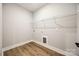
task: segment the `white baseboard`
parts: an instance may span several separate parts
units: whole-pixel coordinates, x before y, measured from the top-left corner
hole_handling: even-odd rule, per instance
[[[2,56],[2,49],[0,49],[0,56]]]
[[[10,46],[6,47],[2,49],[3,52],[10,49],[23,45],[30,42],[34,42],[45,47],[55,51],[61,54],[68,56],[76,56],[76,55],[69,52],[64,51],[55,47],[49,46],[48,44],[40,42],[33,40],[29,40],[31,41],[24,42]]]
[[[53,47],[45,43],[40,42],[33,40],[32,41],[37,43],[38,44],[48,48],[57,52],[67,56],[77,56],[75,54],[62,50],[55,47]]]
[[[16,44],[6,47],[2,49],[3,52],[16,47],[21,46],[32,41],[32,40],[24,42],[23,42]]]
[[[76,54],[76,49],[71,48],[73,49],[67,48],[69,49],[65,49],[65,51],[69,51],[68,52]]]

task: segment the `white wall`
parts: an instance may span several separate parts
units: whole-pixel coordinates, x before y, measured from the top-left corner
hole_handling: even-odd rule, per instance
[[[79,43],[79,4],[77,4],[77,41],[75,41]],[[79,47],[76,47],[76,54],[79,55]]]
[[[18,43],[28,41],[32,39],[36,40],[37,41],[42,42],[42,38],[43,36],[47,36],[49,46],[50,45],[56,47],[60,49],[65,50],[69,52],[75,53],[75,49],[76,47],[74,43],[75,43],[76,39],[76,17],[75,12],[76,14],[76,9],[75,4],[48,4],[48,5],[44,7],[39,10],[38,10],[34,13],[33,14],[33,15],[29,12],[21,7],[15,4],[3,4],[3,48],[6,47],[17,44]],[[32,35],[32,27],[32,25],[35,32]],[[32,15],[33,17],[33,23],[34,21],[33,26],[32,23]],[[32,38],[33,37],[35,38]]]
[[[79,4],[77,4],[77,40],[79,43]]]
[[[6,47],[18,44],[19,43],[21,43],[32,39],[32,13],[29,12],[16,4],[3,4],[3,48]]]
[[[2,4],[0,4],[0,54],[1,56],[1,52],[2,44]]]
[[[34,28],[35,30],[34,35],[34,39],[38,41],[42,42],[42,38],[43,36],[47,36],[48,38],[47,37],[48,41],[48,44],[52,46],[56,47],[60,49],[65,50],[69,52],[75,53],[75,46],[74,42],[75,44],[76,34],[76,15],[74,15],[76,12],[75,4],[50,4],[46,6],[35,12],[33,16],[34,24]]]

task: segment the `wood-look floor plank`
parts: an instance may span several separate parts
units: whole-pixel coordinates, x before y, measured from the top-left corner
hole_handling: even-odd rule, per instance
[[[30,44],[35,45],[35,46],[40,48],[46,52],[47,53],[51,55],[52,56],[65,56],[55,51],[49,49],[36,43],[34,42],[30,42]]]
[[[27,44],[36,52],[38,52],[37,56],[38,54],[40,56],[41,55],[43,56],[50,55],[48,54],[43,50],[38,47],[37,47],[34,45],[30,43],[31,44]]]
[[[4,56],[64,56],[62,54],[58,53],[55,51],[49,49],[38,44],[34,42],[30,42],[30,43],[17,47],[4,52]]]
[[[28,51],[24,46],[21,46],[22,54],[23,52],[25,57],[26,55],[29,56],[31,55]]]
[[[39,54],[35,52],[37,51],[34,51],[27,43],[25,46],[26,50],[27,49],[29,53],[35,56]]]

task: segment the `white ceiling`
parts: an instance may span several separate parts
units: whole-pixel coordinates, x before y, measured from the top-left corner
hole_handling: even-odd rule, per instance
[[[32,12],[36,11],[37,10],[47,4],[45,3],[19,3],[20,6],[23,7],[28,10]]]

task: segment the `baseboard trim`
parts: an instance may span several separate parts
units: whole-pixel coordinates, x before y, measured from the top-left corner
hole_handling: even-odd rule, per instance
[[[66,56],[77,56],[75,54],[62,50],[55,47],[53,47],[45,43],[40,42],[33,40],[32,41],[34,42],[45,47],[55,51],[62,54]]]
[[[30,42],[34,42],[45,47],[55,51],[66,56],[77,56],[74,54],[70,53],[66,51],[64,51],[55,47],[53,47],[45,43],[40,42],[33,40],[29,40],[31,41],[24,42],[10,46],[6,47],[2,49],[3,52],[16,47],[23,45]]]
[[[13,48],[15,48],[19,46],[21,46],[32,41],[31,39],[30,41],[28,41],[16,44],[3,48],[2,49],[3,52],[9,50]]]
[[[0,56],[2,56],[2,49],[0,49]]]

